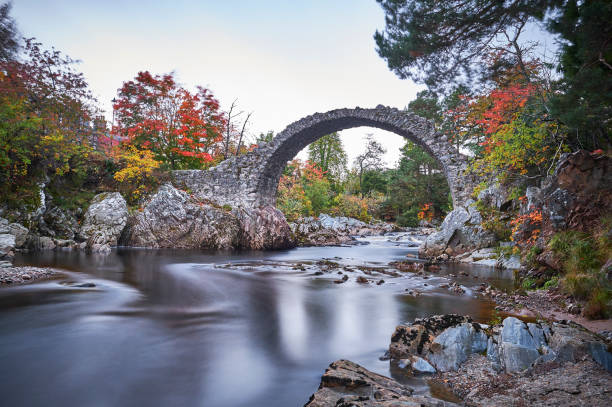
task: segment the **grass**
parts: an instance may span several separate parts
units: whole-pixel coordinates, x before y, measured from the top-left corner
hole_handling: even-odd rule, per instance
[[[604,219],[598,229],[591,234],[575,231],[565,231],[555,234],[548,243],[550,248],[563,265],[564,276],[561,280],[561,285],[564,291],[578,299],[587,301],[584,311],[585,316],[592,319],[612,317],[612,283],[608,280],[606,270],[601,270],[604,263],[609,259],[612,252],[612,244],[608,235],[611,223],[610,219]]]
[[[543,287],[546,289],[549,289],[557,287],[559,284],[559,280],[557,276],[553,277],[544,283]]]
[[[529,278],[525,278],[522,280],[521,287],[525,290],[532,290],[536,288],[537,288],[537,282],[535,279],[531,278],[527,277]]]

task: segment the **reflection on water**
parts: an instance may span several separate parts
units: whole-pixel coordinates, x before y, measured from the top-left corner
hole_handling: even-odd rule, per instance
[[[0,387],[4,405],[43,406],[53,405],[72,406],[301,406],[317,388],[322,373],[329,363],[340,358],[350,359],[382,374],[390,375],[389,362],[380,362],[396,324],[422,316],[451,312],[466,313],[484,321],[490,318],[491,305],[470,296],[455,296],[435,285],[443,276],[425,279],[409,274],[394,278],[384,275],[385,285],[361,285],[355,282],[359,266],[385,265],[389,262],[405,258],[408,248],[378,238],[367,245],[349,247],[305,248],[274,252],[205,252],[121,249],[106,257],[73,252],[51,252],[18,258],[22,264],[55,266],[69,271],[64,279],[0,290]],[[350,278],[345,284],[335,284],[337,269],[318,277],[316,261],[326,258],[335,260]],[[431,293],[417,298],[404,295],[408,287]],[[91,281],[96,287],[78,288],[69,282]],[[465,277],[464,286],[477,284],[473,277]]]

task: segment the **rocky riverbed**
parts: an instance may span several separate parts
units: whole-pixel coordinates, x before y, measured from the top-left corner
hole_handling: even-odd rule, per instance
[[[428,375],[432,388],[446,388],[459,399],[453,400],[472,406],[554,406],[608,406],[612,395],[612,343],[607,339],[571,322],[525,322],[509,316],[500,324],[491,325],[475,323],[470,317],[448,314],[413,320],[413,323],[398,326],[392,335],[388,352],[384,356],[394,367],[395,376]],[[319,389],[311,397],[306,406],[382,406],[413,405],[436,406],[455,405],[449,396],[446,401],[425,397],[413,397],[414,389],[396,380],[377,375],[350,361],[341,360],[331,364],[323,375]]]

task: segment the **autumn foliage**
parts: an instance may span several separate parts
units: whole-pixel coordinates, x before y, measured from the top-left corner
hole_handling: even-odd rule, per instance
[[[12,59],[0,62],[0,190],[4,201],[10,205],[37,207],[40,195],[39,183],[79,185],[90,171],[90,163],[96,154],[93,145],[95,141],[95,115],[94,100],[81,73],[74,70],[75,61],[56,50],[45,50],[36,40],[25,40],[21,59]]]
[[[219,152],[225,121],[224,115],[219,108],[219,103],[208,89],[200,87],[193,93],[178,85],[172,74],[154,75],[147,71],[138,73],[134,80],[125,82],[119,92],[114,107],[117,121],[111,134],[118,139],[121,145],[134,147],[141,150],[150,150],[156,160],[169,169],[205,168]]]

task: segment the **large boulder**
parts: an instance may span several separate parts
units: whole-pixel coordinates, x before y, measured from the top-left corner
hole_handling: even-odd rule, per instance
[[[116,246],[119,238],[127,222],[128,216],[128,208],[125,200],[118,191],[113,193],[102,193],[95,196],[85,214],[79,233],[81,239],[87,241],[87,245],[90,249],[105,246]]]
[[[14,255],[15,245],[15,236],[7,233],[3,233],[5,234],[0,234],[0,261],[12,261]]]
[[[13,235],[15,239],[14,246],[17,249],[23,248],[26,242],[26,240],[29,230],[20,224],[16,223],[11,223],[6,219],[0,217],[0,234],[8,234]]]
[[[276,208],[271,206],[267,206],[262,208],[248,209],[238,208],[232,211],[234,215],[238,217],[241,227],[241,238],[239,246],[258,250],[267,249],[291,248],[295,246],[293,234],[282,212]]]
[[[501,334],[501,342],[498,347],[501,361],[507,372],[516,372],[524,370],[531,366],[540,356],[540,350],[544,345],[540,341],[535,339],[525,323],[518,319],[513,317],[508,317],[503,322],[503,328]]]
[[[446,216],[439,231],[433,234],[429,235],[418,251],[426,257],[435,257],[446,253],[452,255],[456,255],[486,247],[492,246],[496,241],[494,234],[482,228],[481,224],[482,218],[473,201],[470,201],[466,207],[457,207]]]
[[[77,219],[68,211],[56,206],[52,206],[47,208],[47,209],[38,221],[38,229],[40,234],[60,239],[72,240],[79,229]]]
[[[415,371],[414,365],[422,358],[438,370],[444,372],[457,370],[473,354],[485,354],[495,370],[510,373],[522,372],[539,364],[553,361],[562,362],[576,362],[588,356],[612,373],[612,355],[609,343],[604,339],[574,323],[559,322],[549,323],[526,323],[514,317],[506,317],[501,325],[490,327],[473,322],[467,317],[451,314],[415,320],[412,325],[401,325],[397,327],[391,339],[388,355],[401,366],[410,367]]]
[[[182,248],[186,249],[203,248],[223,249],[229,248],[270,249],[291,247],[294,245],[291,231],[282,213],[273,207],[265,207],[253,209],[219,207],[209,202],[204,202],[169,184],[165,184],[149,200],[141,211],[131,217],[121,239],[123,245],[158,248]]]
[[[401,325],[397,326],[391,338],[391,343],[389,347],[389,354],[392,359],[402,359],[407,358],[413,355],[421,355],[426,354],[436,337],[449,327],[453,327],[465,323],[471,323],[472,321],[470,317],[453,314],[448,314],[444,315],[438,315],[426,318],[416,318],[412,324]]]
[[[409,407],[442,407],[450,404],[441,400],[426,396],[413,396],[413,389],[392,379],[369,371],[356,363],[345,360],[340,360],[330,364],[323,375],[319,388],[310,398],[304,407],[371,407],[375,406],[382,407],[402,406]]]
[[[466,361],[470,354],[484,352],[487,348],[488,337],[480,328],[479,324],[467,323],[462,323],[460,325],[448,328],[435,338],[429,349],[429,360],[437,370],[445,372],[458,369],[461,364]]]
[[[133,246],[159,248],[223,248],[238,247],[240,239],[240,224],[237,218],[230,211],[204,204],[195,200],[184,191],[177,189],[169,184],[165,184],[148,201],[141,212],[134,215],[130,220],[127,228],[121,239],[123,244]]]
[[[19,249],[24,247],[26,242],[29,231],[28,229],[20,224],[16,223],[11,223],[8,227],[8,233],[15,236],[15,248]]]

